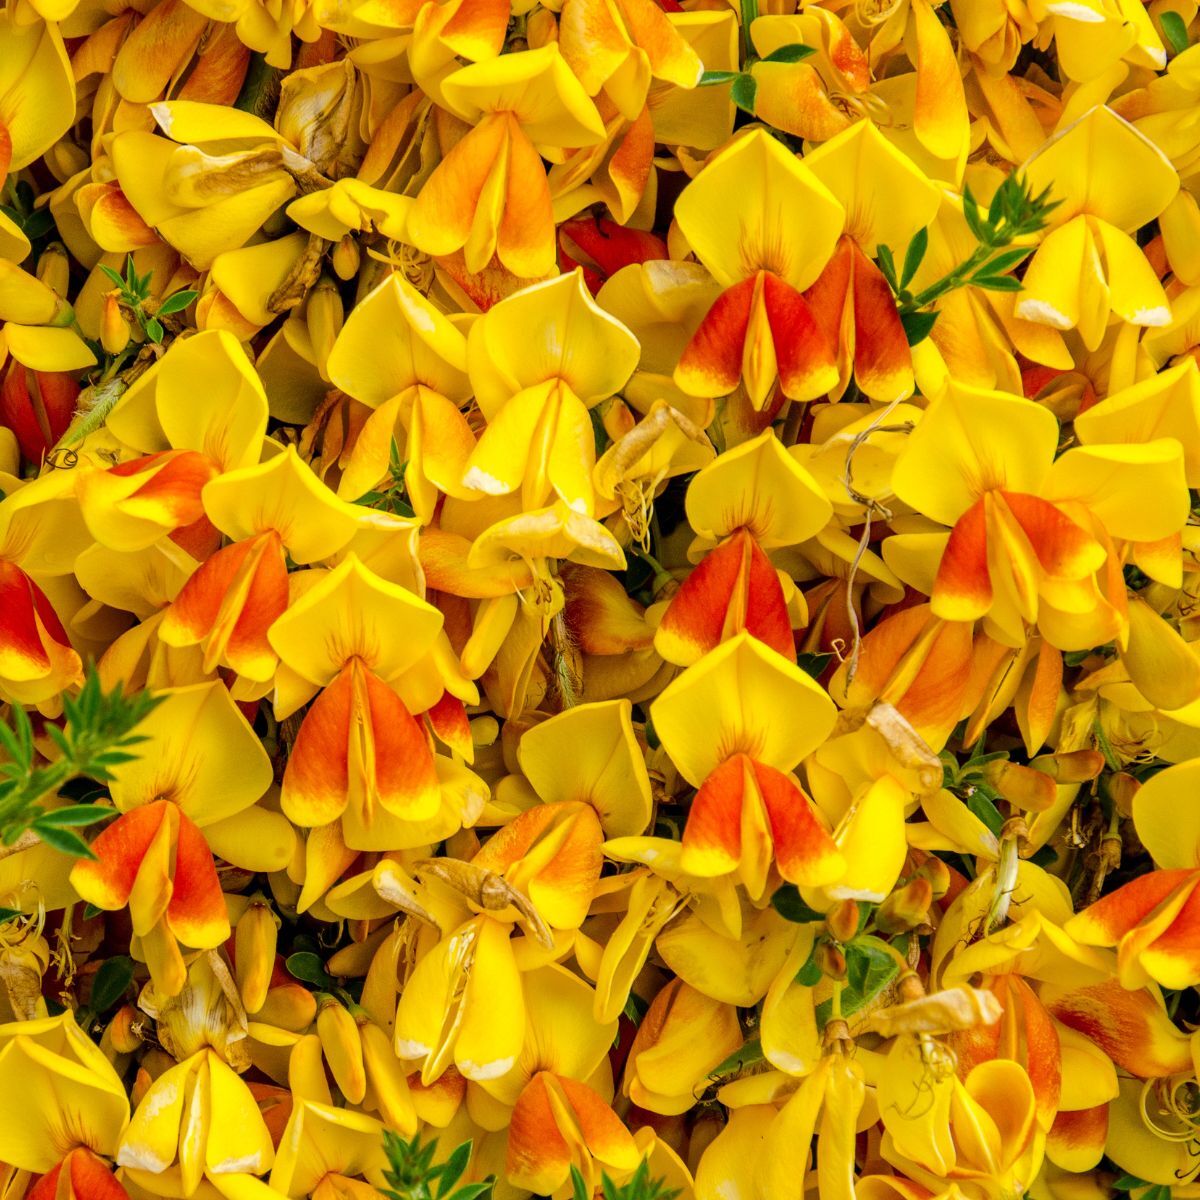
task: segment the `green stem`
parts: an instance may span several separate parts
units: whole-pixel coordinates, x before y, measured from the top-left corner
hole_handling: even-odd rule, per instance
[[[993,248],[981,245],[962,263],[948,274],[905,302],[901,308],[901,313],[911,313],[926,307],[949,292],[963,286],[967,281],[988,259]]]
[[[751,26],[759,15],[758,0],[741,0],[741,5],[743,32],[747,65],[754,55],[754,50],[751,35]]]

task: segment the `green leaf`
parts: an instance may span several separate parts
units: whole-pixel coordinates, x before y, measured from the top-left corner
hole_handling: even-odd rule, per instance
[[[1159,19],[1163,34],[1173,54],[1179,55],[1189,48],[1188,30],[1183,18],[1177,13],[1169,10],[1161,13]]]
[[[162,342],[164,334],[164,328],[160,322],[154,316],[144,321],[144,327],[147,336],[153,343],[158,344]]]
[[[77,834],[70,830],[51,826],[42,827],[35,825],[35,830],[43,842],[60,853],[73,857],[80,857],[94,860],[96,856],[85,841]]]
[[[103,1014],[119,1002],[132,982],[134,973],[134,964],[129,956],[114,956],[105,960],[94,977],[89,1007],[97,1014]]]
[[[473,1142],[469,1139],[457,1147],[439,1169],[440,1179],[437,1194],[439,1198],[443,1197],[450,1191],[465,1172],[469,1164],[473,1146]]]
[[[72,748],[64,730],[49,722],[43,727],[43,731],[68,760],[72,757]]]
[[[472,1200],[483,1195],[491,1190],[494,1184],[494,1180],[490,1179],[482,1182],[466,1185],[453,1193],[447,1200]]]
[[[24,758],[21,747],[15,734],[7,725],[0,723],[0,745],[12,762],[3,764],[3,768],[12,768],[19,773],[23,773],[23,766]]]
[[[969,811],[981,821],[995,836],[999,837],[1004,824],[1004,819],[987,790],[981,787],[974,787],[965,799],[965,803]]]
[[[800,653],[797,657],[798,666],[811,677],[815,679],[820,677],[834,656],[830,653]]]
[[[88,826],[105,819],[116,815],[116,810],[110,806],[79,804],[53,810],[44,813],[37,818],[33,826],[38,832],[47,827],[59,828]]]
[[[879,244],[876,248],[876,256],[881,270],[893,291],[897,293],[901,290],[899,285],[893,256],[889,247],[884,244]]]
[[[754,106],[757,88],[757,83],[751,74],[742,73],[735,79],[731,88],[731,98],[737,107],[751,115],[755,113]]]
[[[771,895],[771,904],[780,915],[790,922],[803,923],[824,920],[824,915],[807,905],[794,885],[784,884]]]
[[[89,902],[85,905],[84,914],[83,913],[84,920],[90,920],[100,915],[105,911],[97,906]]]
[[[965,185],[963,191],[963,211],[964,217],[974,237],[980,242],[987,243],[989,239],[989,232],[986,228],[979,211],[978,205],[970,189],[969,185]]]
[[[1018,248],[1001,251],[987,260],[982,269],[982,273],[992,276],[1006,274],[1028,257],[1031,252],[1030,248]]]
[[[25,915],[21,910],[8,907],[0,907],[0,924],[19,918]]]
[[[621,1013],[635,1026],[639,1026],[649,1007],[649,1003],[636,993],[631,992]]]
[[[175,293],[164,300],[157,311],[159,316],[171,315],[183,311],[198,297],[198,291],[187,289]]]
[[[37,209],[22,222],[23,231],[31,241],[39,239],[49,233],[55,226],[54,217],[48,208]]]
[[[970,281],[971,285],[987,290],[1011,292],[1021,291],[1023,285],[1021,281],[1012,276],[1004,275],[973,276]]]
[[[816,52],[815,48],[801,43],[791,43],[780,47],[764,57],[761,61],[772,63],[797,63],[810,56]]]
[[[817,952],[820,941],[815,939],[809,955],[795,976],[795,981],[806,987],[814,987],[823,979],[823,972],[817,960]]]
[[[330,987],[334,985],[332,977],[326,972],[323,962],[317,954],[310,952],[297,952],[288,957],[285,964],[289,973],[299,981],[322,987]]]
[[[939,311],[919,311],[901,314],[901,322],[904,328],[907,341],[910,346],[917,345],[928,337],[939,316]]]
[[[722,71],[705,71],[698,82],[697,86],[704,87],[730,83],[739,77],[740,72]]]
[[[573,1195],[573,1200],[593,1200],[589,1194],[587,1186],[582,1174],[576,1166],[572,1163],[571,1170],[571,1176]]]
[[[103,264],[99,264],[99,268],[106,277],[118,287],[123,289],[125,285],[125,281],[121,275],[111,268]]]
[[[901,289],[906,288],[914,276],[924,258],[928,245],[929,240],[927,228],[922,228],[911,240],[907,249],[899,282]]]
[[[881,940],[871,935],[860,935],[843,947],[847,966],[847,985],[842,993],[841,1010],[845,1017],[865,1007],[883,991],[899,972],[899,963]],[[827,1001],[817,1007],[818,1023],[825,1024],[832,1012],[832,1004]]]
[[[19,757],[20,761],[32,764],[34,743],[32,723],[26,710],[18,704],[13,709],[13,725],[21,750]]]

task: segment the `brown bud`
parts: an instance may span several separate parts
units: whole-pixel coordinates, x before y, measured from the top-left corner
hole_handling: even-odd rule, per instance
[[[845,956],[838,947],[829,942],[821,942],[817,947],[814,958],[816,964],[825,976],[831,979],[840,981],[846,979],[847,967]]]
[[[922,865],[918,874],[928,879],[931,885],[932,895],[934,899],[941,899],[949,889],[951,879],[949,867],[939,858],[931,854]]]
[[[826,913],[825,926],[830,936],[838,943],[845,943],[854,938],[859,929],[860,911],[857,902],[852,899],[846,899],[837,903]]]
[[[933,889],[929,880],[918,873],[910,882],[887,897],[878,908],[875,919],[877,927],[884,933],[895,934],[908,931],[926,922],[929,906],[933,899]]]

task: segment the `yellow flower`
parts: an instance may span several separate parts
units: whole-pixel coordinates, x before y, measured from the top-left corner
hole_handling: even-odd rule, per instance
[[[745,135],[714,157],[680,196],[675,209],[677,226],[687,245],[723,290],[688,343],[675,370],[675,382],[686,392],[702,397],[726,395],[743,380],[754,408],[764,409],[777,380],[785,397],[795,400],[812,399],[833,387],[838,377],[833,351],[801,291],[813,284],[832,254],[846,218],[842,207],[804,163],[760,129]],[[808,216],[803,224],[789,221],[785,214],[802,208]]]

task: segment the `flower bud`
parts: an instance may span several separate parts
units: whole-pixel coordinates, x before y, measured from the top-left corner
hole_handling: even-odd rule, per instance
[[[106,353],[115,356],[124,351],[130,341],[131,329],[121,309],[118,291],[114,289],[106,294],[103,301],[100,324],[100,341]]]
[[[1082,749],[1076,751],[1042,755],[1035,758],[1029,764],[1030,768],[1043,772],[1060,784],[1082,783],[1098,778],[1106,762],[1100,750]]]
[[[558,41],[558,26],[553,13],[539,6],[529,14],[526,27],[526,36],[530,49],[536,49]]]
[[[826,914],[825,925],[829,934],[836,942],[843,943],[850,941],[859,931],[860,911],[857,902],[852,899],[847,899],[839,902]]]
[[[265,1003],[273,974],[277,948],[278,920],[267,904],[256,900],[247,909],[237,923],[235,937],[236,978],[242,1001],[248,1014],[257,1014]]]
[[[316,1017],[316,1002],[311,992],[299,984],[289,981],[271,988],[262,1007],[255,1016],[259,1023],[298,1033],[308,1028]]]
[[[310,291],[307,299],[306,316],[307,327],[313,349],[315,364],[322,379],[328,382],[327,366],[328,358],[344,322],[344,310],[340,294],[335,283],[328,275],[324,275]]]
[[[814,960],[816,964],[825,976],[833,980],[845,980],[847,972],[847,966],[845,956],[838,947],[829,942],[821,942],[816,948]]]
[[[66,298],[69,286],[70,261],[65,248],[61,242],[53,242],[48,244],[39,257],[36,270],[37,278],[62,299]]]
[[[356,238],[347,232],[335,246],[330,256],[331,265],[338,278],[344,281],[348,281],[357,275],[361,264],[361,252]]]
[[[887,897],[878,908],[876,915],[876,924],[881,931],[888,934],[905,932],[925,923],[927,919],[929,906],[933,899],[933,889],[929,880],[918,873],[910,882]]]
[[[90,166],[90,159],[86,150],[65,136],[49,148],[44,155],[44,160],[56,180],[60,183],[65,183],[72,177]]]
[[[320,1040],[323,1054],[338,1087],[350,1104],[361,1104],[366,1092],[366,1078],[362,1043],[357,1022],[348,1010],[333,997],[326,997],[319,1003],[316,1021],[317,1034]]]
[[[105,1035],[116,1052],[120,1054],[134,1053],[143,1043],[143,1038],[140,1015],[132,1004],[125,1004],[116,1013],[107,1027]]]
[[[1050,776],[1040,771],[1003,760],[997,760],[987,764],[984,773],[986,780],[1007,800],[1015,807],[1025,811],[1040,812],[1049,809],[1057,797],[1056,784]]]

